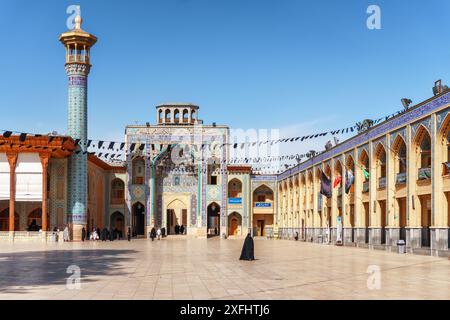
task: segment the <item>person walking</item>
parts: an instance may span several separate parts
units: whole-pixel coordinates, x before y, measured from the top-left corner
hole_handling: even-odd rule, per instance
[[[150,235],[150,239],[151,238],[153,242],[156,236],[156,231],[154,227],[151,229]]]
[[[101,232],[101,240],[103,241],[107,241],[109,237],[108,234],[108,230],[105,226]]]
[[[66,226],[63,232],[63,240],[64,242],[68,242],[70,240],[69,237],[69,229],[67,225]]]
[[[86,231],[85,227],[82,228],[81,237],[82,241],[84,242],[86,238]]]
[[[132,228],[128,227],[127,238],[128,241],[131,241],[131,229]]]
[[[240,259],[241,260],[245,260],[250,261],[255,260],[254,255],[254,243],[253,239],[250,234],[249,232],[247,236],[245,239],[241,254]]]
[[[161,239],[161,235],[162,233],[160,228],[158,228],[157,232],[156,230],[157,239],[160,240]]]

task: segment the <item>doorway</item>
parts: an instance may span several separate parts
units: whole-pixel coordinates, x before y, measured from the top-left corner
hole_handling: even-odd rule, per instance
[[[380,238],[381,236],[380,242],[381,244],[385,244],[386,242],[386,235],[385,231],[386,223],[386,200],[381,200],[377,202],[380,210],[380,218],[381,234]]]
[[[236,236],[241,235],[241,219],[242,221],[240,214],[236,212],[234,212],[229,216],[228,220],[228,224],[229,226],[228,231],[228,235],[231,236]]]
[[[264,231],[265,221],[263,220],[257,220],[257,236],[264,236]]]
[[[431,234],[430,230],[431,222],[431,198],[430,194],[425,196],[419,196],[420,202],[421,212],[422,240],[421,246],[424,247],[430,247],[430,240]]]
[[[143,204],[139,202],[137,202],[133,207],[133,217],[132,222],[133,232],[133,236],[137,236],[144,235],[145,233],[145,208]]]
[[[406,223],[407,225],[406,216],[406,198],[397,198],[397,204],[398,212],[397,212],[399,220],[399,229],[400,227],[399,234],[399,240],[403,240],[406,241]]]
[[[208,206],[207,211],[207,235],[210,236],[218,236],[220,233],[220,207],[217,203],[213,202]]]
[[[185,203],[178,199],[174,199],[167,207],[167,212],[166,210],[167,218],[166,222],[167,226],[167,234],[185,234],[187,225],[187,207]]]
[[[368,202],[364,202],[363,205],[365,221],[365,243],[368,244],[369,242],[369,231],[370,223],[369,208],[369,204]]]

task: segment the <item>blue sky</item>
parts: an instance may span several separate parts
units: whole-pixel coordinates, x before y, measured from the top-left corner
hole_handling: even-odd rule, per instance
[[[350,125],[365,118],[374,118],[401,109],[400,99],[407,96],[417,103],[431,96],[433,82],[440,78],[450,84],[450,42],[446,33],[450,28],[450,2],[446,0],[398,0],[394,1],[334,0],[325,1],[303,0],[168,0],[124,1],[0,0],[0,36],[2,40],[0,66],[0,106],[2,113],[0,128],[31,132],[65,131],[67,114],[67,82],[64,70],[64,49],[58,40],[58,35],[66,30],[66,7],[71,4],[80,4],[84,21],[83,28],[97,36],[99,41],[92,51],[92,68],[89,83],[89,137],[95,139],[122,140],[125,124],[155,122],[155,104],[171,101],[191,102],[200,105],[200,116],[206,123],[217,122],[235,128],[280,128],[283,135],[292,136]],[[368,30],[366,26],[367,8],[371,4],[380,5],[382,15],[382,30]],[[322,149],[322,140],[312,143],[295,146],[299,152],[313,148]]]

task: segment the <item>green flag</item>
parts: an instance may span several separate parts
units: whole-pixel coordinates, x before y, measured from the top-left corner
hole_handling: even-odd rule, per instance
[[[363,168],[363,173],[366,179],[369,179],[370,175],[369,172],[368,172],[364,169]]]

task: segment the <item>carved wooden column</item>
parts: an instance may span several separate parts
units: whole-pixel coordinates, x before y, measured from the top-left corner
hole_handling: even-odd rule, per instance
[[[47,197],[48,199],[47,190],[47,183],[48,185],[47,176],[47,172],[50,155],[48,154],[40,154],[40,157],[42,165],[43,172],[42,173],[42,189],[43,187],[42,194],[42,230],[43,232],[47,231],[47,223],[48,225],[47,216]]]
[[[12,232],[15,230],[14,220],[15,216],[15,170],[17,162],[18,154],[16,153],[7,153],[7,156],[10,167],[10,191],[9,212],[9,231]]]

